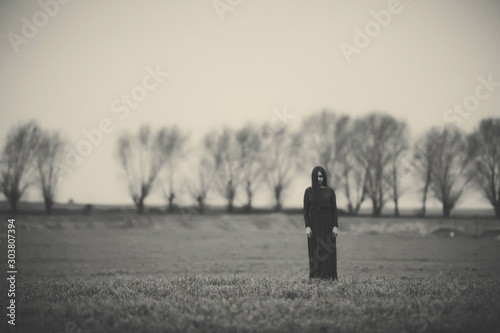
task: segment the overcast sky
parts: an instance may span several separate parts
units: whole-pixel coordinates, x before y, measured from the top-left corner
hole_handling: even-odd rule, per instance
[[[137,130],[140,124],[150,124],[155,127],[176,124],[191,134],[191,142],[195,144],[206,131],[226,125],[237,127],[248,121],[266,123],[276,116],[274,109],[294,115],[290,125],[298,127],[302,118],[325,109],[348,114],[354,117],[376,110],[389,113],[408,122],[413,138],[428,128],[454,122],[466,131],[472,131],[482,118],[500,115],[500,86],[490,83],[500,81],[500,1],[432,1],[428,0],[370,1],[223,0],[171,1],[72,1],[56,5],[54,0],[30,1],[1,0],[0,9],[0,144],[3,148],[7,131],[16,124],[34,119],[45,129],[61,130],[74,149],[85,137],[82,131],[97,128],[102,120],[108,118],[112,128],[73,173],[64,178],[56,199],[63,202],[71,198],[80,203],[131,203],[115,154],[117,137],[124,131]],[[299,175],[285,199],[285,206],[301,206],[304,187],[308,186],[310,174]],[[453,110],[453,104],[473,103],[478,85],[481,98],[471,111],[458,112]],[[460,205],[472,207],[489,205],[478,195],[472,195]],[[418,206],[410,189],[402,204]],[[162,202],[160,194],[156,194],[146,202]],[[262,187],[261,204],[270,200]],[[132,94],[138,99],[127,102],[124,98]],[[31,192],[28,198],[35,200],[38,196]]]

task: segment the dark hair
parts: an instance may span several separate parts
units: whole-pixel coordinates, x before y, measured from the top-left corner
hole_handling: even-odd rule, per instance
[[[311,175],[311,181],[313,196],[313,201],[316,207],[317,205],[317,199],[319,196],[319,187],[317,175],[320,170],[323,176],[323,181],[320,185],[327,186],[327,175],[325,169],[321,166],[317,166],[313,168]]]

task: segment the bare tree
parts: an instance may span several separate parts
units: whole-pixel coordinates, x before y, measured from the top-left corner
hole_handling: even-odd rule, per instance
[[[234,200],[236,196],[236,192],[240,181],[241,169],[240,161],[235,132],[226,127],[221,132],[213,131],[208,133],[205,137],[204,141],[205,147],[211,158],[210,162],[215,172],[213,176],[212,181],[221,195],[227,200],[227,210],[230,214],[234,209]]]
[[[354,140],[354,144],[357,148],[354,153],[358,163],[366,169],[365,182],[366,192],[372,203],[372,212],[374,216],[380,216],[383,208],[388,198],[387,191],[392,190],[392,184],[388,182],[386,175],[390,170],[393,151],[391,151],[391,147],[398,138],[397,136],[399,127],[399,122],[390,115],[374,113],[355,121],[354,130],[356,134]]]
[[[313,115],[305,119],[302,125],[302,141],[303,149],[304,165],[311,163],[325,166],[329,182],[333,188],[340,188],[343,192],[347,200],[347,207],[349,214],[354,215],[358,213],[361,205],[366,197],[366,168],[358,162],[352,153],[357,147],[355,138],[357,134],[354,132],[353,121],[347,116],[339,116],[335,113],[324,110],[321,113]]]
[[[165,144],[163,148],[163,153],[167,159],[166,164],[166,177],[168,180],[163,182],[168,184],[168,194],[165,188],[162,185],[162,189],[164,197],[168,202],[167,211],[173,212],[174,208],[175,191],[174,190],[174,175],[179,159],[183,157],[185,144],[187,143],[188,136],[182,133],[177,126],[164,128]]]
[[[300,147],[300,134],[291,134],[287,127],[283,127],[278,130],[271,132],[270,142],[266,144],[262,152],[262,164],[264,168],[266,183],[272,191],[276,202],[274,208],[276,211],[280,211],[282,208],[283,193],[290,184],[293,176],[292,171],[297,162],[297,158]]]
[[[52,133],[41,131],[40,134],[36,149],[35,157],[35,161],[38,172],[38,182],[41,188],[46,212],[50,214],[51,213],[54,202],[55,193],[59,178],[57,174],[57,162],[61,160],[64,146],[64,142],[61,138],[59,132]]]
[[[150,193],[160,171],[167,161],[166,148],[169,144],[167,130],[163,129],[154,134],[149,126],[141,126],[137,136],[126,133],[121,136],[118,143],[118,153],[121,164],[126,173],[129,187],[129,191],[139,214],[143,213],[145,199]]]
[[[6,143],[2,153],[0,167],[1,176],[0,183],[0,187],[2,192],[8,201],[13,213],[17,213],[18,209],[18,203],[27,188],[30,184],[30,180],[27,174],[30,170],[28,169],[30,165],[33,165],[35,151],[37,144],[40,130],[38,126],[33,120],[25,124],[22,124],[10,130],[7,136]]]
[[[247,197],[247,203],[245,206],[245,210],[249,213],[252,209],[252,202],[254,193],[264,180],[264,173],[260,161],[260,157],[262,146],[262,142],[258,135],[258,132],[254,126],[249,123],[236,133],[236,138],[238,146],[241,171],[241,177]]]
[[[500,118],[489,118],[481,121],[478,129],[468,137],[469,156],[472,160],[472,171],[471,176],[475,185],[480,189],[488,200],[492,205],[494,209],[496,218],[500,218]]]
[[[456,127],[444,127],[440,132],[440,138],[436,146],[435,157],[431,174],[431,189],[438,200],[442,203],[443,217],[449,217],[450,213],[468,185],[471,179],[469,171],[470,159],[467,154],[465,138],[462,132]]]
[[[354,129],[354,122],[348,118],[345,122],[339,122],[336,133],[336,145],[337,157],[339,162],[337,167],[341,173],[340,186],[343,190],[348,203],[348,210],[349,214],[354,215],[358,214],[359,210],[367,195],[366,179],[367,171],[366,166],[359,160],[354,152],[358,149],[362,149],[362,141],[357,139],[357,134]]]
[[[432,172],[434,168],[434,164],[437,156],[437,147],[441,139],[441,137],[439,129],[435,127],[427,131],[414,145],[414,158],[412,161],[412,165],[417,172],[417,179],[425,184],[424,185],[422,191],[422,208],[420,213],[421,217],[426,215],[426,204],[428,193],[431,183]]]
[[[398,121],[397,126],[395,130],[388,141],[387,146],[390,161],[389,164],[389,168],[384,177],[390,185],[392,191],[391,196],[394,203],[394,212],[395,216],[399,216],[399,199],[404,192],[402,185],[402,180],[400,177],[401,170],[403,167],[401,160],[404,152],[408,150],[409,144],[407,134],[407,124],[402,121]]]
[[[342,181],[344,192],[348,202],[348,212],[352,215],[357,215],[360,209],[361,205],[365,200],[367,196],[366,178],[367,170],[360,164],[356,158],[351,155],[347,155],[344,161],[345,164]]]
[[[202,155],[199,161],[197,168],[197,177],[191,178],[185,183],[191,196],[197,203],[199,213],[204,213],[206,205],[206,200],[210,189],[212,185],[213,178],[212,180],[213,170],[209,169],[210,162],[208,157]]]
[[[311,115],[303,121],[301,130],[302,134],[303,156],[304,160],[315,165],[322,165],[326,170],[328,178],[331,184],[340,184],[343,173],[341,169],[345,166],[340,161],[339,151],[343,148],[346,141],[345,126],[349,119],[347,116],[339,116],[334,113],[325,110],[319,113]]]

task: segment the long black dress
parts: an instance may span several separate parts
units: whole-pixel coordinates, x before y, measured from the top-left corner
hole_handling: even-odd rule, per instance
[[[322,187],[318,188],[319,194],[317,206],[314,204],[312,187],[308,187],[305,191],[304,198],[304,214],[305,226],[311,228],[312,233],[312,237],[308,238],[308,250],[309,258],[310,278],[318,278],[337,279],[337,266],[336,239],[332,235],[332,230],[334,226],[338,226],[338,215],[336,202],[336,198],[334,190],[328,187]]]

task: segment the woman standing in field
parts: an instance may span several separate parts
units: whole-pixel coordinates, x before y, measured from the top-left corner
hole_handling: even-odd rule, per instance
[[[304,208],[303,208],[308,246],[310,278],[316,278],[337,279],[336,238],[338,234],[338,215],[336,201],[336,196],[334,190],[328,187],[326,173],[323,167],[317,166],[313,169],[311,177],[312,185],[305,190],[304,199]]]

